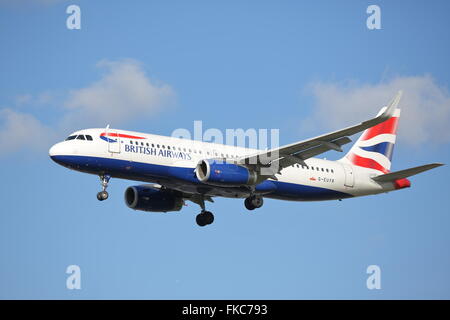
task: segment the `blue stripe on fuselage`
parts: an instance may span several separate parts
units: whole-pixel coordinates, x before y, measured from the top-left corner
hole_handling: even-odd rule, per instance
[[[93,174],[107,173],[113,177],[117,177],[126,179],[149,182],[150,180],[155,182],[160,179],[174,179],[189,184],[209,186],[198,181],[193,168],[177,167],[168,166],[99,157],[79,156],[68,156],[60,155],[51,157],[55,162],[70,169]],[[352,197],[352,195],[324,188],[270,180],[267,180],[255,186],[257,192],[269,193],[263,196],[278,199],[305,201],[314,200],[327,200],[340,199]],[[218,187],[214,186],[213,188],[220,189],[231,189],[227,187]]]

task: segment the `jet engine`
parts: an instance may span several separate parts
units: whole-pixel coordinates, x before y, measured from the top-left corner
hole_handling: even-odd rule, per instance
[[[258,177],[257,173],[243,166],[218,160],[213,160],[209,159],[200,161],[197,166],[195,172],[198,180],[206,184],[220,186],[233,186],[252,185],[256,184]]]
[[[181,210],[184,202],[180,193],[176,191],[159,188],[148,185],[140,185],[138,186],[132,186],[127,188],[124,195],[126,204],[130,209],[152,212],[164,212],[177,211]]]

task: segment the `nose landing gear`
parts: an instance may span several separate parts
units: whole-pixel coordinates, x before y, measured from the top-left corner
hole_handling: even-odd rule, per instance
[[[104,174],[106,175],[100,175],[100,178],[102,187],[102,191],[97,193],[97,198],[99,201],[103,201],[107,199],[108,199],[108,193],[106,190],[108,186],[109,181],[111,177],[111,176]]]

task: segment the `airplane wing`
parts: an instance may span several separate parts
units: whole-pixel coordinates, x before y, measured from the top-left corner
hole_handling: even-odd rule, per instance
[[[296,163],[304,164],[304,160],[313,157],[330,150],[334,150],[342,152],[341,146],[352,141],[348,136],[350,136],[363,131],[387,120],[393,116],[396,109],[401,98],[402,92],[400,90],[394,98],[386,108],[384,112],[376,117],[353,126],[305,140],[269,150],[238,159],[238,163],[249,166],[260,167],[269,167],[273,168],[272,164],[278,164],[277,170],[272,174],[279,173],[284,168]]]
[[[425,171],[444,165],[441,163],[431,163],[433,164],[429,164],[416,167],[389,173],[380,175],[372,178],[374,181],[381,182],[391,182],[400,179],[406,178],[417,174]]]

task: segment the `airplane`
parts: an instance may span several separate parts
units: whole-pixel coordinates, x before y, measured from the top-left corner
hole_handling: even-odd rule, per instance
[[[387,107],[383,107],[375,117],[361,123],[336,131],[268,150],[261,150],[116,129],[106,128],[87,129],[74,132],[63,141],[52,146],[49,151],[50,158],[58,164],[70,169],[100,176],[101,189],[96,198],[101,201],[108,199],[107,187],[111,178],[134,180],[147,183],[128,187],[124,192],[125,203],[131,209],[152,212],[163,212],[180,211],[187,200],[200,206],[201,211],[196,217],[197,224],[202,227],[214,223],[214,214],[206,210],[205,201],[214,202],[213,197],[241,198],[249,211],[262,207],[265,198],[294,201],[312,201],[335,200],[384,193],[410,187],[411,183],[407,178],[414,175],[444,165],[440,163],[433,163],[394,172],[390,172],[391,163],[400,113],[398,106],[402,94],[400,90]],[[345,156],[335,162],[313,157],[331,150],[342,152],[342,146],[351,142],[349,137],[360,132],[364,132]]]

